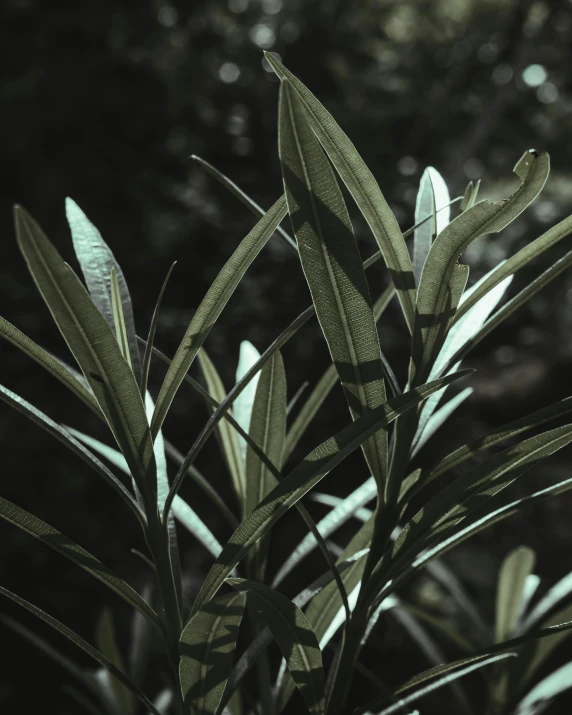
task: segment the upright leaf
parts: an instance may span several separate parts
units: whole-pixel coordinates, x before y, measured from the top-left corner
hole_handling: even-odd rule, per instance
[[[112,616],[109,609],[104,609],[101,614],[96,627],[96,642],[100,651],[118,670],[125,672],[126,668],[118,645]],[[107,670],[103,668],[104,681],[108,685],[113,704],[118,715],[130,715],[133,711],[135,704],[132,692],[120,681],[110,674]]]
[[[409,253],[397,221],[372,174],[352,143],[330,114],[304,84],[297,78],[272,55],[266,51],[265,57],[280,79],[288,81],[301,101],[305,113],[312,128],[371,228],[391,275],[408,326],[411,332],[413,326],[415,299],[415,285]]]
[[[231,593],[218,597],[203,605],[190,620],[183,631],[180,642],[180,659],[179,674],[185,715],[213,715],[217,712],[232,666],[234,653],[247,597],[241,593]]]
[[[498,644],[512,636],[522,611],[524,590],[527,578],[533,571],[535,560],[535,553],[531,548],[521,546],[511,552],[502,563],[497,586],[496,619],[495,637]]]
[[[62,259],[36,222],[21,207],[15,207],[15,217],[18,242],[33,277],[61,332],[77,360],[128,462],[133,475],[148,504],[155,502],[156,476],[153,448],[143,404],[134,375],[122,355],[110,327],[94,304],[77,277]]]
[[[282,466],[286,429],[286,409],[287,405],[286,378],[281,354],[278,350],[261,371],[256,390],[249,430],[249,435],[260,447],[272,464],[280,471]],[[253,512],[277,484],[276,478],[256,452],[248,444],[246,464],[246,490],[244,508],[244,517]],[[251,574],[258,580],[264,580],[268,540],[266,539],[254,547],[250,555]]]
[[[507,200],[494,203],[484,200],[465,211],[448,225],[433,243],[424,266],[418,291],[415,323],[412,346],[412,360],[410,370],[410,383],[414,385],[426,379],[435,358],[446,336],[446,325],[453,319],[456,306],[450,298],[450,283],[455,274],[464,268],[458,262],[459,257],[470,243],[483,234],[499,232],[518,216],[536,198],[546,182],[549,170],[549,159],[547,154],[539,155],[532,151],[524,154],[517,164],[514,171],[523,183],[516,193]]]
[[[74,249],[92,299],[110,326],[113,326],[113,316],[110,279],[111,271],[115,270],[120,301],[125,319],[125,326],[131,358],[135,374],[138,379],[141,368],[131,298],[123,273],[112,252],[97,229],[89,220],[80,208],[71,198],[66,198],[66,215],[71,232]]]
[[[415,212],[415,224],[421,224],[414,230],[413,257],[413,270],[416,282],[418,284],[426,257],[435,238],[449,224],[450,214],[450,196],[446,185],[442,177],[434,167],[429,167],[423,172],[417,197]],[[429,218],[428,222],[423,220]]]
[[[244,239],[220,271],[197,310],[169,367],[157,399],[155,412],[150,432],[155,435],[161,427],[170,406],[179,387],[204,341],[251,263],[262,249],[287,212],[285,198],[281,197],[269,210]]]
[[[235,418],[242,429],[248,432],[250,424],[251,417],[256,391],[257,384],[261,373],[257,373],[235,400],[232,410]],[[242,341],[240,345],[239,358],[236,374],[236,383],[240,381],[260,358],[260,354],[253,344],[248,341]],[[245,439],[239,436],[239,440],[244,464],[246,464],[246,453],[247,447]]]
[[[287,80],[283,80],[279,113],[280,130],[279,139],[280,157],[289,212],[298,245],[302,265],[319,320],[354,419],[381,405],[386,399],[379,341],[366,278],[346,207],[332,169],[306,118],[302,102]],[[371,470],[381,489],[385,481],[387,466],[387,432],[381,431],[364,445],[364,452]]]
[[[257,610],[260,611],[281,651],[290,673],[302,696],[310,713],[320,715],[324,710],[324,699],[325,683],[321,652],[316,636],[303,612],[291,601],[281,594],[260,583],[245,579],[229,579],[228,583],[241,592],[246,592]]]

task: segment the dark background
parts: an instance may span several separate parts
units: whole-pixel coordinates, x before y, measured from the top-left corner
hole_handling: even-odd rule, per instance
[[[540,199],[500,236],[481,238],[465,255],[473,280],[569,213],[572,194],[572,2],[520,0],[196,0],[188,2],[40,2],[36,0],[4,0],[0,7],[1,110],[0,235],[0,312],[43,346],[64,357],[67,351],[17,252],[11,220],[11,205],[21,203],[35,216],[67,260],[75,265],[64,210],[64,196],[72,196],[98,227],[122,265],[131,289],[139,333],[145,334],[162,280],[173,260],[178,260],[163,305],[156,344],[172,356],[196,307],[221,266],[253,224],[252,215],[187,157],[195,153],[216,165],[265,208],[269,207],[282,191],[276,145],[277,81],[262,60],[262,48],[271,50],[321,98],[365,158],[404,230],[412,224],[416,192],[423,169],[430,164],[442,171],[453,196],[462,193],[468,180],[482,179],[482,197],[507,198],[519,184],[511,170],[524,150],[533,148],[551,153],[552,174]],[[476,391],[423,456],[426,461],[500,424],[572,393],[572,277],[565,274],[481,345],[467,364],[478,369],[472,380]],[[126,520],[115,496],[66,450],[5,405],[0,405],[1,494],[58,527],[140,588],[145,580],[144,566],[129,550],[143,547],[134,522]],[[297,260],[274,238],[249,271],[209,338],[206,346],[228,387],[232,382],[241,339],[249,339],[261,350],[310,302]],[[1,523],[2,582],[91,639],[101,603],[115,606],[122,643],[128,632],[128,614],[102,585],[6,523]],[[536,548],[543,590],[570,569],[572,496],[566,495],[482,534],[448,558],[491,618],[500,559],[520,543]],[[1,625],[0,706],[3,712],[34,712],[41,706],[63,715],[80,711],[60,689],[69,679],[56,667]],[[57,419],[103,438],[101,427],[63,388],[9,344],[1,344],[2,382]],[[307,327],[284,352],[291,396],[306,379],[313,384],[327,364],[327,353],[316,324]],[[381,677],[395,683],[428,665],[396,627],[389,626],[389,650],[374,654],[383,665]],[[205,406],[183,387],[167,422],[167,433],[181,449],[188,448],[206,416]],[[396,303],[380,323],[381,342],[402,381],[406,372],[406,332]],[[335,392],[299,451],[301,455],[347,420],[342,398]],[[513,492],[518,494],[570,475],[567,450],[533,471]],[[193,540],[182,535],[183,558],[191,594],[211,562]],[[230,483],[214,444],[205,449],[198,464],[214,485],[230,498]],[[357,458],[331,476],[325,487],[343,496],[365,469]],[[567,239],[516,277],[510,291],[515,292],[566,251]],[[303,531],[294,516],[285,520],[275,551],[278,558],[292,548]],[[223,540],[226,533],[194,487],[186,485],[185,494]],[[316,556],[286,586],[293,595],[323,565]],[[376,249],[371,235],[350,205],[364,258]],[[369,272],[371,291],[376,297],[387,283],[386,269],[380,264]],[[450,704],[445,691],[422,706],[425,715]],[[159,387],[163,368],[156,364],[150,381],[154,391]],[[4,603],[7,612],[33,626],[32,618]],[[563,645],[552,663],[565,662],[567,645]]]

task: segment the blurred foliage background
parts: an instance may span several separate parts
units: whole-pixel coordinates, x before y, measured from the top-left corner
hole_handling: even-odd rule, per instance
[[[220,267],[252,225],[253,217],[188,157],[194,153],[216,165],[265,208],[282,190],[276,143],[277,81],[262,58],[262,49],[274,51],[326,104],[368,163],[404,230],[412,224],[416,192],[423,169],[432,164],[445,176],[453,196],[462,193],[468,180],[482,179],[481,198],[507,198],[519,184],[511,170],[523,151],[532,147],[551,153],[552,174],[540,200],[502,235],[480,239],[464,256],[475,279],[570,212],[572,192],[572,1],[566,0],[318,0],[68,1],[4,0],[0,12],[0,53],[2,57],[0,215],[3,254],[0,266],[0,312],[41,344],[63,357],[66,350],[17,252],[10,210],[15,201],[27,207],[70,262],[74,260],[64,213],[64,196],[72,196],[98,227],[121,263],[131,288],[139,331],[145,335],[162,280],[173,260],[178,262],[164,301],[157,344],[172,356],[193,312]],[[476,368],[475,392],[422,458],[431,458],[502,423],[572,393],[572,275],[563,276],[481,345],[468,363]],[[76,459],[6,406],[0,406],[1,494],[52,523],[142,587],[141,564],[130,548],[143,548],[133,523],[125,521],[116,500]],[[274,238],[254,264],[208,340],[207,348],[228,386],[232,382],[241,339],[249,339],[261,350],[310,302],[298,261]],[[491,616],[498,565],[509,549],[523,542],[537,550],[545,587],[570,568],[572,497],[565,496],[481,535],[448,558]],[[77,569],[2,522],[0,529],[4,583],[91,638],[101,601],[117,606],[108,592]],[[61,715],[78,711],[61,690],[64,674],[2,627],[2,642],[18,650],[0,673],[0,706],[3,712],[32,712],[48,703]],[[2,382],[62,422],[101,437],[100,426],[52,380],[10,346],[2,344]],[[308,379],[313,384],[327,364],[327,353],[316,324],[306,329],[284,353],[291,395]],[[387,642],[392,650],[373,654],[386,666],[388,682],[396,682],[427,665],[396,625],[387,624]],[[195,397],[182,390],[166,426],[181,450],[189,446],[207,412]],[[394,304],[380,323],[381,342],[401,379],[406,375],[405,328]],[[348,419],[341,396],[335,393],[299,455]],[[182,536],[183,556],[191,593],[210,563],[196,543]],[[567,451],[536,469],[519,491],[569,475]],[[327,486],[341,495],[349,492],[365,466],[357,459],[331,477]],[[199,462],[217,488],[229,489],[224,467],[211,444]],[[277,557],[291,549],[302,529],[293,516],[276,549]],[[416,596],[440,610],[448,607],[441,594],[420,581]],[[376,250],[373,239],[354,210],[356,232],[364,257]],[[369,272],[372,294],[379,295],[388,278],[380,263]],[[514,292],[543,270],[543,257],[513,281]],[[445,693],[430,697],[422,713],[442,712]],[[291,592],[322,563],[309,561]],[[197,509],[208,507],[188,484],[188,497]],[[128,614],[120,610],[120,634],[128,635]],[[164,371],[156,365],[150,382],[156,389]],[[566,239],[545,260],[565,251]],[[7,606],[6,611],[27,622],[26,616]],[[214,529],[221,527],[208,512],[206,518]]]

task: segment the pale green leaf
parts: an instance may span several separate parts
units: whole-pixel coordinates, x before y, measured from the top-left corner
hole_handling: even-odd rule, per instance
[[[570,662],[552,672],[533,687],[519,703],[513,715],[537,715],[559,695],[572,687],[572,662]]]
[[[99,617],[96,628],[96,644],[100,652],[121,672],[126,672],[124,661],[118,646],[112,614],[108,609],[104,609]],[[103,669],[103,679],[109,687],[109,691],[114,708],[118,715],[130,715],[133,711],[135,704],[132,691],[113,676],[105,669]]]
[[[257,373],[248,383],[245,388],[238,396],[234,402],[232,409],[233,415],[240,426],[248,433],[257,385],[261,373]],[[260,354],[253,344],[248,341],[242,341],[240,345],[238,366],[236,372],[236,382],[240,382],[247,373],[257,362],[260,358]],[[239,437],[244,464],[246,464],[246,452],[247,446],[244,438]]]
[[[442,177],[434,167],[427,167],[422,176],[416,202],[415,215],[415,223],[420,225],[414,230],[413,257],[413,270],[416,282],[418,284],[426,257],[435,238],[448,224],[450,219],[450,196],[446,185]],[[430,220],[421,223],[426,218]],[[444,210],[438,211],[437,207]]]
[[[533,572],[536,556],[534,551],[527,547],[522,546],[513,550],[504,560],[501,566],[497,587],[495,639],[497,643],[507,640],[513,634],[522,611],[524,590],[527,577]]]

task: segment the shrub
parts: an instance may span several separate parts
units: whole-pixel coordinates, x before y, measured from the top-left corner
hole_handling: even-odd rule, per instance
[[[422,695],[447,685],[458,712],[472,712],[459,678],[482,667],[489,713],[533,713],[572,683],[569,663],[537,683],[539,668],[570,629],[572,580],[566,576],[531,607],[538,578],[533,574],[534,553],[524,546],[507,555],[499,575],[495,624],[488,624],[456,576],[439,559],[446,552],[489,525],[572,487],[572,478],[515,501],[507,501],[502,491],[533,466],[572,441],[572,423],[537,433],[537,428],[572,411],[569,397],[460,447],[434,464],[410,467],[414,456],[472,391],[469,385],[438,406],[450,384],[472,379],[459,365],[472,348],[569,265],[572,251],[498,308],[514,273],[571,232],[572,219],[565,219],[467,289],[468,269],[458,259],[474,238],[503,230],[537,198],[549,174],[549,156],[527,151],[514,168],[522,186],[501,202],[476,201],[478,188],[469,185],[453,221],[446,183],[432,167],[423,174],[416,207],[416,225],[403,235],[374,178],[344,132],[309,90],[271,55],[267,58],[280,78],[279,149],[286,193],[265,213],[211,166],[202,164],[260,217],[220,272],[198,308],[172,361],[155,349],[154,338],[165,280],[146,341],[137,337],[128,289],[121,269],[96,229],[71,199],[65,208],[87,290],[31,217],[20,206],[15,209],[17,240],[29,269],[81,371],[52,356],[2,318],[0,334],[56,377],[108,425],[115,448],[56,422],[7,388],[0,387],[0,397],[68,446],[114,490],[141,525],[156,578],[156,590],[143,596],[64,534],[2,498],[0,515],[76,563],[119,595],[137,614],[131,662],[127,668],[116,640],[111,613],[104,611],[97,627],[97,649],[43,611],[2,587],[0,591],[61,633],[90,656],[98,667],[86,670],[20,625],[6,622],[57,660],[79,682],[75,697],[92,712],[121,713],[194,713],[241,713],[243,705],[262,715],[280,712],[297,692],[310,713],[404,713]],[[203,343],[251,262],[275,233],[297,252],[314,302],[261,355],[243,342],[235,386],[227,393]],[[393,613],[437,665],[391,688],[360,660],[363,644],[386,613]],[[282,348],[314,314],[318,319],[333,361],[308,396],[298,395],[290,423]],[[179,454],[162,435],[163,422],[183,382],[206,401],[211,415],[185,457]],[[376,324],[396,294],[411,338],[408,383],[402,390],[381,349]],[[347,425],[292,466],[288,461],[336,383],[340,382],[352,417]],[[467,619],[466,633],[402,598],[403,587],[423,570],[447,590]],[[192,603],[182,586],[175,521],[192,534],[212,556],[213,563]],[[316,486],[353,451],[361,449],[371,475],[344,500],[315,492]],[[235,511],[193,466],[212,433],[217,433],[238,507]],[[186,476],[195,480],[234,531],[224,546],[178,493]],[[278,568],[268,562],[268,542],[280,532],[279,518],[296,507],[309,533]],[[324,573],[291,600],[279,590],[284,579],[317,546],[324,555]],[[362,263],[336,172],[368,222],[380,250]],[[145,692],[151,641],[161,642],[169,682],[159,694]],[[365,270],[383,258],[391,281],[372,304]],[[352,518],[363,522],[340,553],[333,554],[325,540]],[[169,365],[155,401],[146,389],[153,354]],[[301,501],[310,492],[333,508],[317,525]],[[444,664],[431,632],[451,642],[460,657]],[[276,675],[263,654],[274,640],[284,660]],[[518,435],[519,440],[467,468],[468,460]],[[179,462],[176,476],[168,478],[166,454]],[[197,357],[204,383],[187,374]],[[295,238],[279,226],[288,213]],[[405,238],[414,235],[411,260]],[[245,676],[256,666],[258,683]]]

